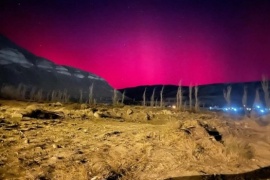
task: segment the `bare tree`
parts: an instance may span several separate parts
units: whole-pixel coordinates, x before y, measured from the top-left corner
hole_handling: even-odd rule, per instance
[[[51,96],[51,100],[52,102],[56,101],[56,95],[54,94],[56,94],[55,91],[56,90],[53,90]]]
[[[197,86],[193,87],[195,88],[195,111],[198,111],[199,109],[199,104],[198,93],[199,87]]]
[[[192,88],[193,90],[192,84],[190,84],[189,89],[189,109],[192,110]]]
[[[230,107],[231,107],[231,96],[230,98],[231,94],[231,91],[232,87],[231,86],[227,86],[227,90],[224,89],[223,92],[224,97],[227,103],[227,106]]]
[[[30,92],[30,100],[33,101],[35,99],[36,87],[32,87],[31,91]]]
[[[47,91],[46,97],[46,101],[49,102],[50,100],[50,91]]]
[[[83,101],[83,91],[81,90],[79,90],[80,94],[79,102],[82,103]]]
[[[183,109],[186,110],[187,108],[187,100],[185,100],[183,105]]]
[[[242,104],[244,108],[246,107],[247,103],[247,88],[248,87],[244,86],[243,91]]]
[[[63,101],[64,97],[63,96],[63,92],[62,92],[59,90],[55,92],[55,100],[61,102]]]
[[[16,93],[14,95],[15,99],[21,99],[22,98],[21,93],[23,86],[23,85],[24,84],[20,83],[17,88],[16,91]]]
[[[163,85],[161,90],[160,93],[160,107],[163,107],[163,97],[164,85]]]
[[[253,106],[258,105],[262,104],[261,103],[260,97],[259,88],[256,89],[255,97],[254,101]]]
[[[158,99],[156,99],[155,102],[154,106],[158,106]]]
[[[248,87],[244,86],[243,91],[242,104],[244,111],[245,115],[248,115],[248,112],[246,108],[247,104],[247,88]]]
[[[118,90],[114,89],[113,94],[113,99],[112,97],[113,103],[113,105],[117,105],[118,102],[117,91]]]
[[[36,101],[41,102],[43,99],[43,92],[41,88],[37,93],[36,96]]]
[[[264,94],[265,104],[268,109],[270,106],[269,90],[269,83],[268,79],[264,76],[263,75],[261,83]]]
[[[146,86],[143,94],[143,106],[146,106],[146,91],[147,89]]]
[[[63,100],[65,103],[69,102],[70,94],[69,96],[66,88],[63,93]]]
[[[10,85],[2,85],[1,90],[1,96],[9,99],[24,100],[27,98],[26,95],[27,90],[27,86],[21,83],[20,83],[16,89],[14,86]]]
[[[178,85],[178,87],[176,96],[177,106],[176,104],[178,110],[179,108],[181,111],[182,107],[182,98],[183,94],[182,93],[181,80]]]
[[[20,83],[16,90],[16,93],[14,95],[16,99],[18,99],[25,100],[26,96],[26,93],[27,89],[26,85],[25,85],[21,83]]]
[[[152,106],[152,108],[155,104],[155,89],[154,87],[151,97],[150,106]]]
[[[256,89],[255,98],[253,104],[252,108],[253,106],[252,111],[250,113],[251,116],[253,117],[257,114],[255,108],[254,107],[260,105],[261,104],[260,95],[259,88]]]
[[[92,83],[92,84],[89,88],[89,102],[87,103],[92,104],[93,104],[93,93],[94,83]]]
[[[125,89],[122,94],[121,103],[123,105],[124,105],[125,95]]]

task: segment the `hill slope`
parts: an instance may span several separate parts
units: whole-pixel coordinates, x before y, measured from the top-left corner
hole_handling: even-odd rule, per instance
[[[43,96],[46,96],[54,91],[55,92],[67,92],[71,99],[75,101],[79,99],[82,93],[83,101],[87,101],[89,94],[89,87],[93,84],[93,97],[97,102],[110,101],[113,93],[113,89],[105,80],[98,76],[94,74],[90,73],[71,67],[58,65],[46,59],[37,56],[18,46],[7,38],[0,34],[0,86],[4,87],[8,85],[17,89],[20,83],[26,92],[26,96],[30,96],[30,91],[38,91],[42,90]]]

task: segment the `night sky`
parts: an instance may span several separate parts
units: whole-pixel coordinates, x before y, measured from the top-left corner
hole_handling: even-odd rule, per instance
[[[21,46],[35,54],[46,58],[58,64],[71,66],[94,73],[104,78],[115,88],[121,88],[142,85],[165,84],[177,84],[181,80],[183,85],[238,82],[260,80],[262,75],[270,76],[270,0],[264,0],[0,0],[0,32]]]

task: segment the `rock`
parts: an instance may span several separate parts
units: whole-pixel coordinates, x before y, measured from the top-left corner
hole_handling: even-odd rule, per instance
[[[93,115],[94,113],[92,111],[88,111],[84,114],[88,117],[94,116]]]
[[[121,118],[123,114],[121,112],[117,112],[116,116]]]
[[[133,114],[133,110],[132,109],[128,109],[127,111],[127,115],[129,115]]]
[[[43,148],[39,146],[35,148],[35,152],[42,152],[44,148],[45,150],[45,147],[43,147]]]
[[[23,115],[21,113],[15,112],[11,114],[11,117],[14,118],[22,119],[23,117]]]
[[[32,119],[29,117],[24,117],[23,116],[22,121],[30,121]]]
[[[63,104],[59,102],[57,102],[53,105],[60,107],[58,106],[63,106]]]
[[[64,105],[63,104],[59,102],[54,103],[50,104],[50,106],[56,107],[60,107]]]
[[[166,115],[172,115],[172,112],[169,110],[162,110],[162,112]]]
[[[52,146],[54,149],[59,148],[61,148],[61,146],[56,144],[53,144]]]
[[[54,156],[50,158],[48,162],[52,164],[57,163],[55,162],[59,159],[58,158]]]
[[[81,109],[86,109],[90,107],[86,104],[81,104],[81,108],[80,106]]]
[[[25,139],[24,142],[26,144],[27,144],[31,141],[29,139]]]
[[[25,109],[25,110],[30,111],[36,110],[37,109],[41,107],[35,104],[30,104],[32,105],[28,105]]]
[[[97,176],[93,176],[95,177],[91,178],[91,180],[99,180],[104,178]]]
[[[101,112],[98,112],[98,111],[94,113],[94,117],[99,118],[103,117],[102,116]]]

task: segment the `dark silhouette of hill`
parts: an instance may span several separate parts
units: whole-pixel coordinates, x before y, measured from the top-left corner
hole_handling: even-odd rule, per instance
[[[97,102],[106,101],[111,101],[113,93],[113,89],[105,80],[98,76],[94,74],[71,67],[67,66],[58,65],[49,60],[35,55],[21,47],[17,45],[4,36],[0,34],[0,84],[1,88],[8,85],[16,88],[20,85],[26,87],[28,93],[34,89],[38,90],[42,90],[44,95],[53,91],[67,91],[67,92],[72,100],[77,101],[80,96],[80,91],[82,91],[83,101],[87,101],[89,94],[89,88],[93,83],[93,97]]]
[[[242,99],[245,86],[247,89],[247,106],[252,106],[255,97],[255,93],[257,88],[259,89],[261,102],[264,103],[263,93],[260,80],[255,82],[231,83],[222,84],[218,84],[200,85],[199,88],[198,95],[201,106],[204,105],[205,107],[214,106],[219,106],[221,107],[226,105],[226,102],[224,98],[223,92],[228,86],[232,86],[231,95],[232,106],[242,106]],[[149,102],[154,89],[155,89],[155,99],[159,101],[160,99],[160,92],[163,85],[154,85],[152,86],[142,86],[134,87],[130,88],[120,89],[120,93],[125,91],[126,96],[127,96],[133,100],[132,102],[137,103],[143,101],[143,94],[146,87],[146,98]],[[172,85],[164,85],[163,97],[168,100],[172,100],[176,98],[178,86]],[[189,87],[185,86],[182,86],[183,96],[183,101],[188,104],[189,98]],[[193,100],[194,98],[194,87],[193,89]]]

